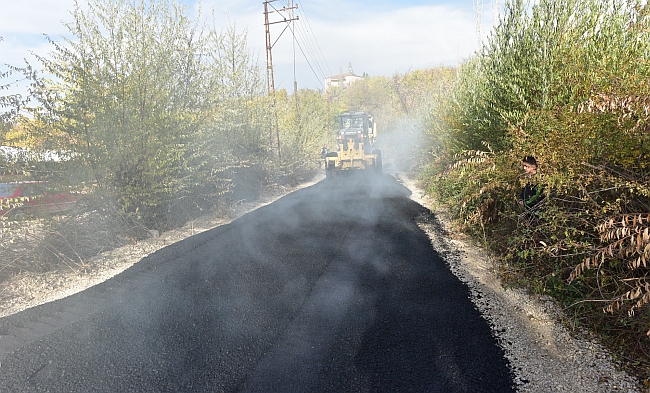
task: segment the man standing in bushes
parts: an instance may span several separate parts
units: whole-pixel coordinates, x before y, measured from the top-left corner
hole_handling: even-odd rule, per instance
[[[518,204],[526,209],[525,215],[527,219],[537,218],[536,212],[539,208],[539,205],[545,198],[542,187],[533,180],[536,175],[538,166],[535,157],[531,156],[526,156],[523,160],[523,166],[525,174],[527,178],[527,183],[520,193]]]

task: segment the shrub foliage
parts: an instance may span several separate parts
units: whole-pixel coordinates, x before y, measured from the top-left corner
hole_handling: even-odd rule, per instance
[[[648,369],[650,340],[649,281],[650,244],[648,217],[650,210],[650,84],[649,6],[642,1],[602,0],[543,0],[531,3],[515,0],[507,2],[501,20],[482,48],[459,68],[456,81],[438,106],[440,111],[429,127],[432,159],[424,172],[430,191],[451,206],[451,211],[464,225],[505,258],[504,277],[524,283],[540,293],[551,294],[566,306],[576,324],[589,326]],[[521,174],[521,159],[529,154],[535,156],[540,165],[537,177],[547,196],[544,205],[532,219],[515,202],[525,180]]]

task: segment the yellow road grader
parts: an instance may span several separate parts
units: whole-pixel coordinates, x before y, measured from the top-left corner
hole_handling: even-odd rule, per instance
[[[382,160],[381,151],[373,147],[377,134],[376,125],[372,115],[364,112],[347,112],[339,115],[339,130],[337,136],[337,144],[338,150],[327,153],[325,159],[326,177],[331,178],[336,174],[346,171],[360,170],[367,171],[381,172],[382,168]]]

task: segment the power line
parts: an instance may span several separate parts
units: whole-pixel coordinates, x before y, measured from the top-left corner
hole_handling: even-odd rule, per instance
[[[273,70],[271,49],[275,44],[287,28],[291,31],[294,41],[294,89],[295,87],[296,72],[295,57],[295,45],[297,45],[315,77],[318,79],[320,85],[324,88],[323,80],[326,78],[325,72],[318,55],[319,52],[328,71],[331,72],[316,38],[311,29],[311,25],[307,16],[299,0],[297,0],[291,6],[291,0],[287,0],[286,4],[280,0],[281,8],[274,7],[271,3],[279,0],[268,0],[264,2],[266,10],[267,5],[271,7],[274,11],[265,12],[265,25],[267,29],[267,79],[269,82],[269,92],[274,90]],[[270,37],[269,26],[270,24],[287,22],[285,26],[275,42],[271,43]],[[285,20],[276,22],[268,22],[268,14],[278,12]],[[292,21],[301,19],[301,16],[307,22],[308,28],[299,23],[289,23]],[[288,17],[281,13],[285,11],[289,11]],[[317,54],[314,46],[319,49]],[[298,10],[294,15],[293,10]]]
[[[325,73],[318,58],[314,52],[313,46],[306,32],[301,31],[301,26],[297,23],[295,27],[299,35],[303,40],[305,45],[305,49],[308,54],[312,59],[316,67],[323,77],[325,77]]]
[[[319,78],[314,69],[309,61],[309,60],[305,54],[300,43],[296,41],[300,50],[305,58],[310,68],[316,77]],[[319,82],[324,89],[325,87],[322,81],[319,79]],[[293,30],[291,26],[290,29],[292,29]]]
[[[320,64],[313,54],[313,50],[311,46],[309,41],[304,37],[304,33],[300,31],[297,25],[295,26],[296,32],[303,43],[303,52],[307,52],[302,55],[311,59],[319,73],[324,77],[322,68]]]
[[[314,41],[323,61],[324,62],[326,67],[329,74],[331,74],[331,70],[330,70],[326,60],[318,43],[318,41],[313,33],[313,29],[309,20],[309,19],[306,14],[305,9],[300,0],[297,0],[300,5],[299,11],[303,10],[302,11],[302,13],[309,29],[312,33],[312,37],[314,38]]]
[[[263,2],[264,6],[266,45],[267,86],[269,94],[274,94],[275,90],[273,66],[272,55],[272,49],[275,44],[290,25],[293,20],[298,20],[298,17],[292,18],[291,15],[288,19],[282,12],[290,11],[298,6],[291,7],[285,6],[279,9],[275,8],[272,3],[279,0],[267,0]],[[275,41],[271,43],[270,25],[279,23],[285,23],[286,25]],[[270,22],[269,17],[270,13],[277,13],[284,19],[279,21]],[[274,10],[271,11],[267,10],[269,6]]]

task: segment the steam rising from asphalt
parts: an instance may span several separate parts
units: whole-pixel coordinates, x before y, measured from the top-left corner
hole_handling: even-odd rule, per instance
[[[404,392],[412,380],[437,386],[460,386],[493,375],[482,368],[468,378],[478,363],[489,365],[490,373],[503,356],[499,352],[466,340],[466,332],[481,332],[491,338],[488,324],[474,313],[468,292],[446,268],[431,246],[430,240],[412,220],[427,210],[407,198],[410,192],[390,176],[360,172],[322,181],[245,215],[230,224],[206,231],[156,252],[113,279],[60,302],[56,312],[91,310],[71,317],[67,329],[57,330],[44,340],[35,340],[26,350],[36,354],[34,364],[44,361],[45,367],[33,370],[13,358],[3,365],[0,379],[31,380],[41,391],[61,387],[53,377],[65,375],[65,383],[75,387],[72,391],[191,391],[258,392],[345,391],[342,386],[358,376],[367,388],[386,382]],[[447,323],[463,307],[462,319]],[[474,363],[462,360],[479,352]]]
[[[373,303],[374,292],[361,285],[360,271],[372,276],[386,274],[389,262],[376,258],[368,258],[372,254],[373,238],[362,238],[383,219],[386,212],[377,207],[386,199],[408,196],[409,191],[398,185],[390,175],[373,176],[366,173],[350,173],[331,182],[326,180],[277,201],[239,219],[220,231],[235,233],[224,241],[215,233],[207,242],[216,241],[214,245],[188,250],[178,269],[169,267],[170,271],[163,282],[152,282],[145,293],[149,301],[133,310],[123,310],[125,319],[144,321],[140,314],[145,311],[157,331],[163,331],[162,338],[152,338],[147,352],[151,355],[162,352],[173,352],[189,344],[188,359],[193,356],[193,336],[203,336],[202,326],[214,332],[216,340],[213,344],[230,357],[260,356],[257,368],[247,379],[250,386],[264,386],[278,372],[296,377],[283,380],[285,384],[304,384],[320,370],[326,349],[335,339],[334,335],[353,315],[357,324],[349,334],[360,334],[373,320],[373,311],[361,305]],[[167,337],[164,330],[183,332],[180,336]],[[191,379],[194,370],[176,370]],[[282,248],[281,259],[274,257]],[[234,256],[223,259],[221,253]],[[276,369],[281,363],[283,370]]]
[[[367,228],[374,228],[381,219],[381,209],[375,209],[383,198],[404,195],[404,190],[397,190],[387,187],[387,177],[354,172],[343,174],[335,181],[325,180],[314,187],[314,193],[305,193],[303,197],[312,201],[327,197],[329,203],[317,204],[320,208],[308,211],[300,209],[299,205],[305,203],[305,199],[296,199],[283,213],[287,227],[298,227],[300,221],[322,222],[326,225],[338,225],[347,217],[350,221],[350,226],[341,228],[342,238],[333,245],[333,256],[316,282],[299,311],[301,317],[293,320],[281,334],[277,343],[259,362],[256,368],[247,378],[245,392],[284,391],[305,391],[318,377],[333,343],[344,325],[345,334],[353,337],[362,335],[375,318],[375,309],[366,306],[376,301],[376,293],[363,285],[365,276],[381,275],[388,270],[388,262],[372,257],[375,245],[372,238],[368,238]],[[337,201],[333,210],[331,200]],[[306,212],[310,217],[303,217]]]
[[[427,149],[425,145],[426,139],[426,130],[424,120],[412,116],[410,117],[402,117],[384,126],[379,134],[376,146],[381,149],[385,163],[385,170],[388,172],[409,171],[415,169],[419,164],[419,158],[423,156]]]

